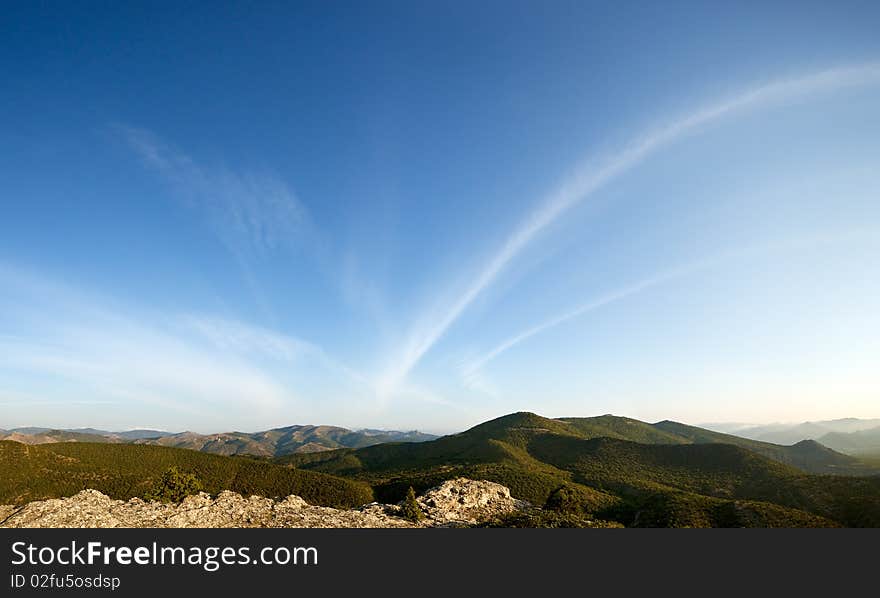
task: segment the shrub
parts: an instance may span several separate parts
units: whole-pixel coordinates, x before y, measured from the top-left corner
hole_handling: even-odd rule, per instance
[[[545,504],[544,508],[557,513],[571,515],[583,515],[585,510],[583,498],[579,492],[574,488],[569,486],[563,485],[552,492],[549,496]]]
[[[188,496],[198,494],[202,489],[202,485],[199,479],[193,474],[181,472],[176,467],[172,467],[164,472],[159,482],[153,490],[145,495],[145,499],[163,502],[180,502]]]
[[[417,522],[423,519],[424,515],[416,499],[415,492],[412,486],[410,486],[402,505],[401,516],[406,519],[413,522]]]

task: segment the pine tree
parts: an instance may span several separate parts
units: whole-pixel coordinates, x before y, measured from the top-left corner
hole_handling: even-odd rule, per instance
[[[404,518],[415,523],[423,519],[424,515],[416,499],[415,492],[411,485],[408,490],[402,506],[401,515]]]

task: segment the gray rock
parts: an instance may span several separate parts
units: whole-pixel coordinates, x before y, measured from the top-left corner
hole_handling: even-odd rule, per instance
[[[179,504],[148,502],[135,498],[126,501],[114,500],[95,490],[84,490],[69,498],[34,501],[22,507],[0,506],[0,527],[31,528],[42,527],[93,528],[122,527],[179,528],[258,527],[283,528],[342,528],[435,527],[473,523],[520,508],[525,504],[512,498],[507,488],[495,483],[457,478],[429,490],[418,499],[427,517],[419,525],[399,517],[400,506],[374,503],[350,510],[310,505],[299,496],[292,495],[278,501],[256,496],[245,497],[226,490],[215,497],[202,493],[188,497]]]
[[[505,514],[526,506],[527,503],[513,499],[508,488],[502,485],[487,481],[476,481],[463,478],[455,478],[428,490],[417,499],[427,518],[436,524],[471,524]]]

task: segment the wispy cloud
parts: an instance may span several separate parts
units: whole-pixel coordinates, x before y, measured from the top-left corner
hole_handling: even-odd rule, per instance
[[[638,137],[620,152],[589,161],[579,167],[554,190],[539,201],[536,209],[523,220],[465,289],[446,309],[418,320],[392,364],[381,378],[380,389],[384,392],[391,392],[480,295],[493,284],[501,273],[534,239],[563,214],[609,182],[635,167],[651,155],[686,135],[735,112],[843,88],[880,82],[880,64],[871,64],[827,70],[798,78],[778,80],[749,90],[731,98],[700,109],[668,125]]]
[[[40,341],[25,337],[0,337],[0,354],[5,367],[51,378],[75,381],[106,397],[137,398],[142,401],[169,408],[214,404],[239,409],[245,404],[255,410],[271,410],[296,400],[294,393],[253,364],[201,347],[187,340],[132,321],[124,328],[106,329],[106,322],[92,321],[72,325],[63,323],[50,334],[41,335]],[[150,397],[164,397],[163,401],[155,401]]]
[[[116,129],[148,168],[153,169],[170,183],[191,208],[199,211],[225,245],[236,254],[261,254],[271,250],[296,244],[308,233],[308,219],[306,209],[285,182],[273,174],[248,171],[237,172],[221,167],[208,168],[198,164],[188,155],[167,144],[151,131],[117,124]]]
[[[635,283],[607,293],[512,336],[481,356],[464,364],[461,370],[462,379],[467,387],[484,392],[493,396],[497,393],[482,373],[484,366],[506,351],[540,333],[574,319],[589,312],[639,293],[650,288],[693,271],[710,263],[706,261],[683,266],[656,274]]]
[[[293,363],[304,358],[309,358],[319,363],[323,368],[337,376],[343,376],[350,382],[372,390],[374,384],[368,377],[332,357],[321,347],[310,342],[258,326],[237,321],[201,315],[188,315],[181,318],[182,326],[191,328],[209,341],[218,349],[244,357],[258,357],[281,363]]]
[[[355,252],[340,253],[314,223],[305,205],[283,179],[273,173],[231,169],[217,166],[211,167],[198,163],[189,155],[167,143],[152,131],[125,125],[115,125],[114,129],[140,159],[144,166],[157,174],[171,186],[179,200],[201,218],[229,252],[256,304],[271,323],[276,321],[275,312],[270,295],[265,291],[258,267],[260,260],[274,253],[285,251],[300,251],[312,261],[312,265],[335,286],[349,305],[370,315],[378,325],[388,327],[383,291],[364,272]]]
[[[574,308],[557,315],[510,337],[482,355],[465,361],[459,369],[464,386],[496,397],[497,391],[483,371],[486,365],[517,345],[541,333],[575,319],[587,313],[671,281],[719,266],[732,260],[758,257],[781,251],[789,251],[836,243],[865,240],[874,241],[880,233],[876,228],[867,227],[842,231],[834,231],[823,234],[783,239],[736,248],[658,272],[639,281],[604,294]]]
[[[225,319],[200,315],[188,315],[181,318],[182,326],[196,332],[220,350],[240,355],[257,355],[276,361],[293,361],[309,353],[319,352],[318,348],[310,343],[264,328]]]
[[[88,402],[139,403],[200,418],[217,410],[248,417],[286,413],[312,399],[297,394],[297,379],[317,369],[336,384],[360,384],[355,373],[327,357],[320,347],[300,339],[246,323],[203,314],[152,314],[148,311],[119,306],[109,299],[0,265],[0,286],[9,291],[7,298],[0,300],[0,371],[18,373],[9,380],[36,379],[42,385],[71,382],[88,393]],[[20,405],[24,400],[21,393],[41,395],[11,388],[0,397]],[[66,392],[67,405],[79,404],[75,393]],[[53,398],[44,396],[35,405]]]
[[[255,273],[254,263],[274,251],[313,244],[316,238],[305,207],[282,179],[270,173],[250,171],[235,171],[222,167],[209,168],[199,164],[188,155],[161,140],[156,134],[148,130],[124,125],[115,125],[115,129],[146,166],[157,173],[170,184],[179,198],[202,218],[230,253],[256,303],[269,320],[276,320],[272,303]]]
[[[495,382],[487,376],[483,366],[495,356],[492,356],[486,359],[482,356],[476,358],[472,361],[463,361],[459,367],[459,371],[462,384],[467,388],[471,390],[494,399],[501,399],[501,394]]]

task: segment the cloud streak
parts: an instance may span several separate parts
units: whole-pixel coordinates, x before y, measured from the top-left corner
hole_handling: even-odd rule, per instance
[[[230,253],[257,305],[268,319],[275,320],[271,302],[254,271],[253,264],[273,251],[309,242],[315,237],[305,207],[283,180],[269,173],[246,172],[234,172],[224,168],[206,168],[198,164],[188,155],[167,144],[151,131],[124,125],[116,125],[115,129],[146,166],[168,182],[188,207],[197,212]]]
[[[172,185],[190,207],[200,212],[223,243],[236,254],[263,254],[274,249],[293,244],[307,234],[308,220],[306,209],[283,180],[268,173],[244,172],[238,173],[222,168],[208,169],[196,163],[192,158],[167,144],[150,131],[119,124],[116,129],[134,152],[140,157],[144,165],[158,173]]]
[[[387,326],[383,294],[374,282],[365,277],[359,270],[355,253],[340,255],[312,220],[306,207],[282,179],[268,172],[234,171],[224,168],[208,168],[197,163],[192,157],[168,144],[150,130],[115,124],[114,129],[145,166],[169,184],[181,202],[198,215],[229,252],[255,302],[269,322],[277,322],[271,298],[264,290],[257,266],[261,259],[274,252],[302,249],[316,268],[332,282],[351,305],[367,312],[377,322]]]
[[[480,295],[493,284],[501,273],[534,239],[563,214],[605,185],[633,168],[662,148],[691,133],[730,114],[765,105],[844,88],[880,82],[880,64],[871,64],[827,70],[797,78],[779,80],[752,89],[728,99],[698,110],[666,126],[638,137],[620,152],[583,165],[538,202],[538,207],[522,221],[454,302],[437,316],[414,329],[405,343],[402,353],[382,377],[380,391],[387,393],[394,389]]]
[[[697,265],[680,268],[655,275],[641,281],[606,294],[526,330],[506,340],[484,355],[468,364],[463,370],[463,376],[467,382],[479,380],[478,373],[484,366],[501,354],[522,342],[540,333],[606,305],[623,299],[696,269]]]
[[[306,400],[297,390],[298,383],[317,371],[325,372],[336,389],[362,386],[357,374],[328,357],[320,347],[300,339],[242,322],[202,314],[158,315],[114,305],[113,301],[0,264],[0,286],[8,291],[8,296],[0,301],[0,373],[16,371],[25,388],[0,390],[0,400],[16,404],[45,404],[57,385],[78,387],[84,396],[64,393],[69,399],[58,404],[138,403],[145,409],[156,408],[187,414],[197,423],[218,411],[241,418],[277,416],[295,407],[303,410]],[[40,401],[27,401],[21,396],[42,396]],[[29,384],[37,384],[39,391],[26,391]],[[59,304],[66,306],[62,312],[56,311]]]
[[[486,392],[488,382],[482,374],[482,369],[489,363],[515,346],[543,332],[607,305],[627,298],[672,280],[714,267],[731,260],[767,255],[771,252],[796,250],[834,243],[876,239],[879,231],[873,228],[864,228],[811,236],[779,240],[734,249],[658,272],[642,280],[610,292],[525,330],[509,338],[481,356],[466,363],[461,369],[462,377],[466,386],[490,395],[496,394],[490,385],[491,392]]]

